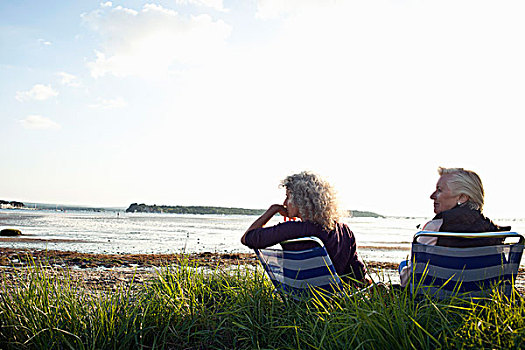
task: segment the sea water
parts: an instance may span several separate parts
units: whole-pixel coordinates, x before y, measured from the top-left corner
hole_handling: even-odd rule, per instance
[[[0,229],[9,228],[20,229],[24,235],[19,238],[4,238],[0,243],[0,247],[17,249],[24,248],[75,251],[87,253],[130,254],[158,254],[211,252],[216,253],[247,253],[251,250],[240,243],[241,236],[257,217],[240,215],[194,215],[172,214],[131,213],[108,211],[104,212],[32,210],[0,210]],[[348,224],[356,237],[360,256],[366,261],[397,262],[409,256],[410,244],[419,224],[423,224],[431,218],[397,217],[375,218],[363,217],[361,218],[346,218],[342,221]],[[499,225],[511,225],[514,231],[525,234],[525,219],[494,219]],[[282,217],[271,219],[268,226],[282,221]]]

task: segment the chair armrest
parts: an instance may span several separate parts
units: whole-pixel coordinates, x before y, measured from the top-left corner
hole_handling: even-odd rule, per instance
[[[424,231],[420,231],[414,235],[413,239],[413,243],[417,243],[417,239],[420,237],[447,237],[470,238],[519,238],[518,244],[524,245],[525,239],[522,235],[515,232],[494,232],[472,233],[462,233],[442,232]]]

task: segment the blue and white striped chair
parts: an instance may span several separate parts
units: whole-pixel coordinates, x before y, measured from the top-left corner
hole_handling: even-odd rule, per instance
[[[411,259],[412,263],[411,292],[417,294],[428,294],[441,299],[453,296],[464,298],[488,297],[496,289],[506,296],[510,296],[517,276],[524,245],[524,236],[514,232],[478,233],[473,234],[436,232],[421,231],[417,233],[413,238]],[[463,240],[468,239],[476,240],[482,238],[501,240],[501,244],[486,246],[455,248],[418,243],[419,237],[456,237]]]
[[[311,296],[318,293],[340,294],[342,290],[342,283],[321,240],[315,237],[307,237],[281,242],[282,249],[275,249],[271,248],[263,249],[254,249],[256,254],[275,287],[275,291],[282,293],[296,299]],[[295,248],[289,246],[292,244]],[[300,248],[305,246],[309,248]]]

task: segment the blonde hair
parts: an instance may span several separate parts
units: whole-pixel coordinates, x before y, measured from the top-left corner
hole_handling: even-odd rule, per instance
[[[466,194],[469,198],[469,202],[473,204],[475,208],[482,211],[484,204],[484,189],[480,177],[473,171],[460,168],[449,168],[439,167],[438,172],[440,176],[445,175],[451,175],[450,179],[446,182],[454,195]]]
[[[289,176],[281,181],[281,186],[286,188],[289,193],[288,201],[292,204],[297,207],[303,220],[309,220],[317,223],[327,230],[332,230],[334,229],[342,214],[338,207],[338,203],[335,192],[332,186],[318,175],[304,170],[303,172]]]

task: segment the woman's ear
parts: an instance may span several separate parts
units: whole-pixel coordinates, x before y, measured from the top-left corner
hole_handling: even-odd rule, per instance
[[[459,201],[460,203],[464,203],[468,201],[469,199],[470,201],[470,197],[469,196],[465,194],[461,194],[459,197]]]

